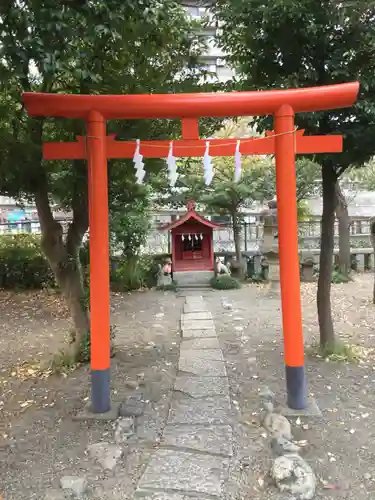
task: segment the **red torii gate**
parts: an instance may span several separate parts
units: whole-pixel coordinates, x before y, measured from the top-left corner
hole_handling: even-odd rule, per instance
[[[88,159],[90,247],[90,312],[91,334],[92,413],[106,413],[111,409],[110,392],[110,325],[108,195],[107,158],[133,158],[136,146],[135,141],[126,142],[116,141],[114,136],[106,136],[106,120],[117,119],[171,119],[180,118],[182,122],[182,140],[173,141],[176,156],[203,156],[206,140],[199,140],[198,117],[211,117],[266,115],[272,114],[274,118],[274,132],[270,132],[266,138],[241,139],[241,151],[242,155],[259,154],[276,154],[276,181],[282,310],[283,320],[284,352],[288,406],[293,409],[303,409],[307,407],[307,395],[304,365],[304,351],[301,313],[296,194],[295,154],[342,152],[342,136],[321,136],[305,137],[302,131],[295,131],[294,116],[296,112],[308,112],[349,107],[356,101],[359,89],[359,82],[303,89],[218,93],[145,95],[90,95],[27,93],[23,94],[23,102],[30,116],[38,116],[82,119],[86,121],[87,134],[70,143],[44,143],[43,150],[45,159]],[[170,141],[141,141],[141,152],[145,158],[167,157]],[[237,139],[210,139],[210,156],[234,156]]]

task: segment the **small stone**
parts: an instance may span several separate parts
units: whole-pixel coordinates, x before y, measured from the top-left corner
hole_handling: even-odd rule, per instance
[[[271,470],[271,476],[275,481],[277,486],[281,492],[287,492],[297,496],[301,500],[311,500],[314,496],[316,488],[316,478],[309,464],[297,454],[288,454],[276,458]]]
[[[76,498],[82,498],[88,486],[87,480],[85,477],[73,476],[65,476],[60,479],[60,485],[63,490],[68,492]]]
[[[372,476],[370,473],[365,473],[364,475],[364,479],[369,480],[371,480]]]
[[[121,404],[120,409],[120,416],[125,417],[140,417],[144,412],[145,407],[145,403],[141,394],[139,394],[130,396]]]
[[[265,387],[260,390],[259,395],[262,399],[269,401],[274,401],[275,397],[275,393],[267,387]],[[247,360],[251,359],[253,363],[254,362],[256,361],[256,358],[250,358]]]
[[[125,381],[125,385],[127,388],[135,390],[138,389],[139,385],[137,381],[130,380],[126,380],[128,381]]]
[[[301,448],[297,445],[287,439],[283,437],[273,437],[270,443],[271,448],[274,452],[276,455],[281,456],[287,453],[299,453],[299,452]]]
[[[102,467],[107,470],[113,470],[119,460],[123,454],[123,450],[120,446],[106,442],[100,442],[88,446],[88,452],[91,457],[97,460]]]
[[[115,432],[115,440],[117,444],[119,444],[123,443],[129,439],[134,433],[134,419],[130,417],[123,417],[125,418],[120,418],[117,423],[117,426]]]
[[[228,310],[232,310],[233,308],[232,304],[228,303],[224,303],[223,301],[222,305],[223,309]]]

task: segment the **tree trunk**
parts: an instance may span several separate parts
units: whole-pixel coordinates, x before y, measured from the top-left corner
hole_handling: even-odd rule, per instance
[[[348,211],[347,203],[338,181],[337,180],[335,190],[335,210],[338,221],[339,237],[339,271],[343,276],[348,276],[351,267],[350,264],[350,221]]]
[[[242,259],[241,242],[241,229],[238,223],[238,218],[237,214],[232,214],[232,222],[234,241],[235,247],[235,251],[236,259],[239,264],[241,264]]]
[[[332,167],[328,165],[322,167],[323,211],[321,225],[321,240],[320,263],[317,294],[317,304],[321,346],[330,348],[334,346],[335,340],[331,309],[331,302],[330,298],[332,275],[332,267],[334,247],[334,232],[335,210],[335,189],[337,177]]]
[[[79,256],[79,251],[83,237],[88,228],[88,220],[87,197],[85,190],[73,194],[73,220],[69,225],[65,239],[61,224],[54,219],[50,206],[48,197],[47,180],[45,179],[40,181],[35,197],[42,234],[42,248],[49,262],[58,284],[69,308],[74,326],[74,334],[70,348],[70,353],[75,359],[79,353],[83,337],[89,329],[89,314],[88,307],[85,301],[82,271]]]

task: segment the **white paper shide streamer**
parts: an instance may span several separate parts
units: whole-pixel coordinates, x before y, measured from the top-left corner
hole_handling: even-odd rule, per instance
[[[173,142],[171,141],[170,143],[168,156],[166,161],[168,170],[168,174],[169,182],[171,187],[174,187],[178,178],[176,159],[176,158],[173,154]]]
[[[241,176],[242,164],[241,160],[240,145],[240,140],[238,140],[236,145],[235,156],[234,155],[235,163],[234,178],[234,182],[238,182],[240,180]]]
[[[144,165],[145,165],[143,161],[143,155],[140,154],[140,141],[138,138],[136,141],[136,149],[134,154],[133,161],[136,171],[136,180],[137,184],[143,184],[143,180],[145,175]]]
[[[209,154],[209,148],[210,144],[209,141],[206,141],[206,147],[203,159],[204,177],[204,181],[207,186],[211,184],[214,174],[212,164],[212,158]]]

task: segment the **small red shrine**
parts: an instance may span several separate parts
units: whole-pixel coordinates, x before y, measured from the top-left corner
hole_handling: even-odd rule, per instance
[[[196,205],[194,201],[189,201],[187,207],[187,212],[180,218],[162,227],[163,230],[170,231],[171,235],[172,263],[172,269],[174,272],[201,271],[214,271],[213,230],[221,226],[208,220],[196,212]]]

